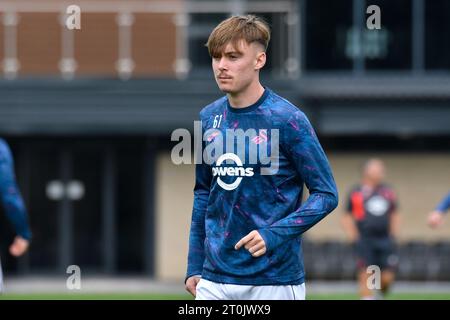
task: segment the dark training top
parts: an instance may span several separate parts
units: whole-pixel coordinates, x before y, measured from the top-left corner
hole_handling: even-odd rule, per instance
[[[347,212],[352,215],[356,222],[359,233],[361,237],[388,237],[390,230],[390,215],[397,209],[397,203],[395,194],[391,188],[385,185],[378,185],[375,189],[371,190],[360,185],[357,185],[350,193],[347,204]]]

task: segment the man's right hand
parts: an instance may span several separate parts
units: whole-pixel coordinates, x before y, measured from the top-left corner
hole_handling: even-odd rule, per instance
[[[186,280],[185,287],[187,291],[195,297],[196,297],[196,287],[201,278],[202,277],[196,276],[191,276]]]
[[[436,228],[442,224],[444,220],[444,217],[442,213],[438,211],[434,211],[430,213],[428,217],[428,225],[432,228]]]

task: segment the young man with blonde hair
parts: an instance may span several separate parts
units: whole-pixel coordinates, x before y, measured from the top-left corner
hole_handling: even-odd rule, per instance
[[[211,33],[207,45],[212,61],[212,67],[217,85],[226,95],[202,109],[200,117],[204,134],[201,154],[206,161],[196,165],[196,178],[189,244],[188,266],[186,277],[186,289],[199,300],[209,299],[305,299],[304,272],[301,244],[301,235],[337,207],[338,197],[336,187],[328,161],[312,127],[304,113],[291,103],[260,83],[259,74],[266,62],[266,52],[270,38],[270,28],[261,18],[251,15],[230,17],[219,24]],[[302,204],[303,183],[308,187],[310,195],[306,202]],[[230,135],[238,135],[238,141],[229,139]],[[270,155],[259,152],[270,148]],[[226,151],[220,148],[226,143]]]

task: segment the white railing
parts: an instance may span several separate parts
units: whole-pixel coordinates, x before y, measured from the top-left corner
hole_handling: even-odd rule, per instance
[[[255,0],[249,1],[241,0],[217,1],[150,0],[111,0],[107,1],[85,0],[60,1],[54,0],[1,0],[0,5],[0,12],[4,29],[4,59],[2,63],[4,77],[8,79],[16,78],[21,65],[17,55],[17,28],[20,21],[20,13],[60,13],[61,37],[61,58],[58,65],[63,79],[70,79],[74,77],[77,67],[77,62],[74,56],[74,30],[68,30],[65,25],[66,10],[69,5],[76,5],[80,7],[82,13],[113,13],[117,14],[116,22],[118,26],[118,59],[116,63],[116,69],[120,78],[127,79],[131,77],[134,67],[131,51],[132,45],[132,27],[135,13],[160,13],[173,14],[173,22],[176,28],[176,56],[173,66],[174,71],[177,78],[186,78],[192,65],[189,59],[187,27],[190,23],[190,14],[199,13],[214,13],[241,14],[247,12],[276,13],[282,13],[286,14],[288,53],[284,66],[287,76],[294,78],[298,77],[300,69],[300,53],[299,12],[296,0],[285,0],[277,1],[275,6],[273,1]]]

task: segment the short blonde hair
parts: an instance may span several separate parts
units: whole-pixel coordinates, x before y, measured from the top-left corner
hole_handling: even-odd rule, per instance
[[[236,48],[239,41],[244,40],[249,44],[255,42],[260,43],[266,51],[270,40],[270,29],[267,23],[261,18],[254,15],[247,15],[243,16],[233,16],[221,22],[211,33],[206,44],[206,46],[211,57],[216,57],[221,56],[222,52],[227,44],[231,42]]]

